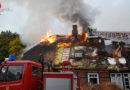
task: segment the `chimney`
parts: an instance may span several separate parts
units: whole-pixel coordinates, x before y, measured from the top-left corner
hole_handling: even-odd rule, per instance
[[[73,25],[72,36],[77,38],[78,33],[77,26],[78,25]]]

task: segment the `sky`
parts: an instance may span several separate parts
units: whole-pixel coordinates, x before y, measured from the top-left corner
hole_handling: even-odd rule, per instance
[[[34,42],[29,44],[33,44],[40,41],[40,39],[44,37],[46,32],[48,31],[53,33],[54,34],[66,34],[71,33],[71,26],[70,24],[70,28],[65,28],[68,26],[62,24],[61,21],[57,20],[57,18],[55,18],[49,13],[44,13],[46,14],[45,16],[47,17],[42,18],[42,22],[35,26],[35,20],[37,23],[41,16],[36,13],[40,11],[40,8],[36,6],[34,5],[36,4],[30,4],[32,5],[32,9],[27,9],[29,8],[31,8],[27,6],[31,3],[27,3],[28,0],[0,0],[3,9],[5,9],[9,8],[11,10],[7,11],[5,10],[0,16],[0,31],[10,30],[13,32],[18,32],[21,36],[22,40],[26,43],[29,41]],[[129,31],[130,33],[130,0],[84,0],[85,4],[90,6],[92,10],[93,9],[96,10],[97,14],[96,14],[94,22],[92,25],[92,27],[93,27],[100,31]],[[42,12],[46,12],[46,8],[42,10],[44,11]],[[28,25],[28,23],[31,23],[31,25]],[[28,27],[32,27],[33,28],[28,28]],[[36,18],[36,14],[38,15]],[[28,29],[32,29],[32,31],[30,30]],[[51,19],[52,19],[54,20],[51,21]],[[52,5],[54,4],[52,3],[51,3]],[[42,4],[45,5],[47,4]],[[33,18],[32,20],[30,19]],[[50,19],[50,20],[46,20],[49,19]],[[45,24],[47,23],[48,25]],[[38,4],[40,4],[39,2]],[[30,15],[31,13],[31,17]],[[17,2],[18,1],[20,2]],[[51,28],[48,28],[49,27]],[[41,30],[42,29],[44,30]]]
[[[130,13],[130,0],[88,0],[90,1],[84,0],[87,2],[93,7],[94,7],[99,11],[99,15],[96,18],[94,26],[99,30],[104,31],[130,31],[130,17],[129,19]]]

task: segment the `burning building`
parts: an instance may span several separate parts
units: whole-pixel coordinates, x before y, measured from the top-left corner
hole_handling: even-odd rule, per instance
[[[42,54],[44,56],[44,60],[52,63],[52,71],[61,71],[62,67],[62,63],[63,61],[67,61],[71,62],[76,71],[80,78],[81,82],[81,86],[88,85],[88,83],[97,84],[106,82],[110,82],[114,83],[127,90],[129,90],[130,88],[130,65],[126,62],[130,60],[125,60],[124,56],[123,58],[118,48],[114,48],[111,44],[111,49],[109,45],[109,48],[109,49],[111,53],[108,53],[107,48],[108,48],[105,44],[105,42],[103,39],[96,36],[94,36],[90,35],[90,33],[87,28],[83,28],[82,32],[80,33],[78,32],[77,25],[73,25],[72,35],[49,35],[49,33],[47,34],[47,38],[41,40],[40,44],[39,44],[28,51],[24,54],[23,59],[24,60],[30,60],[30,59],[34,61],[38,60],[40,54]],[[125,64],[127,63],[128,65]]]

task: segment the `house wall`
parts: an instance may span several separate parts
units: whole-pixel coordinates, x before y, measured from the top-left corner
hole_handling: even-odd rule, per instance
[[[88,74],[93,73],[94,73],[98,74],[99,78],[98,76],[99,82],[99,84],[108,83],[106,82],[111,82],[111,78],[110,74],[114,73],[115,74],[121,74],[122,76],[120,79],[122,79],[122,86],[124,87],[121,87],[125,89],[123,90],[129,90],[124,88],[126,88],[125,83],[125,77],[123,75],[126,73],[129,73],[130,75],[130,70],[124,71],[118,71],[120,72],[114,71],[104,70],[100,70],[92,69],[94,70],[89,69],[91,70],[76,70],[76,71],[80,78],[80,82],[81,86],[82,87],[86,86],[90,84],[88,81],[89,81],[88,78]],[[129,81],[130,83],[130,78]],[[118,77],[117,78],[118,80]]]
[[[100,72],[99,74],[100,78],[99,76],[100,80],[100,83],[109,82],[110,82],[109,72]]]
[[[99,83],[110,82],[110,78],[109,73],[108,71],[104,71],[90,70],[77,70],[77,72],[80,78],[81,85],[85,85],[83,84],[88,83],[88,73],[97,73],[99,77]]]

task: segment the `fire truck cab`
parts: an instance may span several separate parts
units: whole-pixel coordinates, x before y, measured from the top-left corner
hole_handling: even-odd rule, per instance
[[[74,69],[70,63],[68,62],[63,62],[62,67],[62,72],[46,72],[42,73],[42,68],[43,68],[41,64],[31,61],[4,61],[0,67],[0,90],[81,90],[80,87],[80,83],[78,83],[79,79],[79,78],[74,70]],[[71,70],[66,70],[65,66],[67,65],[69,65],[71,66]]]
[[[4,61],[0,67],[0,90],[38,90],[40,89],[41,81],[41,68],[42,68],[41,64],[35,63],[37,62],[29,61],[5,61],[5,63]]]

